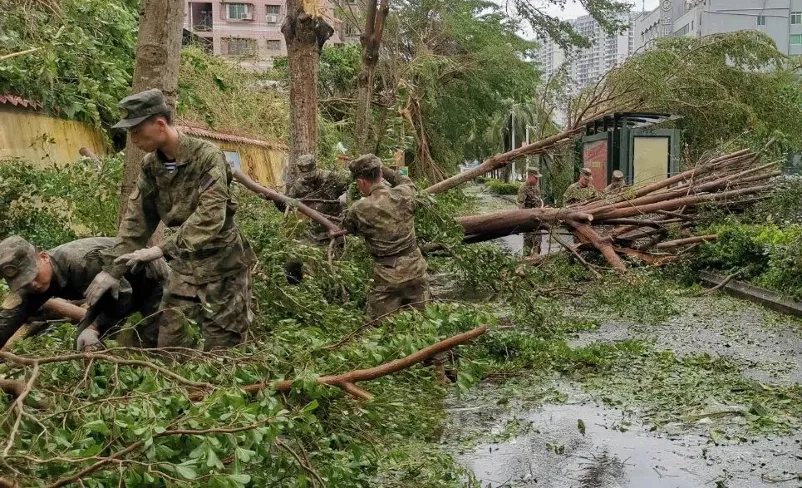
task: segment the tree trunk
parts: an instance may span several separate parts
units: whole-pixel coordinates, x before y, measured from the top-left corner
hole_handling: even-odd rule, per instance
[[[381,6],[377,8],[377,0],[370,0],[367,6],[365,27],[360,37],[360,41],[362,48],[362,69],[358,78],[357,105],[355,117],[355,129],[359,154],[369,153],[371,148],[370,135],[370,124],[374,84],[375,69],[378,62],[385,20],[389,12],[388,0],[381,0]]]
[[[160,88],[167,99],[167,103],[174,115],[177,95],[185,1],[181,0],[142,0],[141,5],[135,64],[132,85],[132,94],[154,88]],[[127,198],[133,189],[140,172],[142,159],[145,154],[133,145],[129,138],[126,145],[121,194],[121,202],[118,214],[118,225],[126,210]]]
[[[324,19],[322,2],[306,0],[287,0],[287,14],[281,29],[286,41],[290,78],[290,148],[285,185],[291,186],[297,175],[296,162],[298,157],[305,154],[315,154],[316,150],[319,61],[320,50],[333,33],[333,29]]]

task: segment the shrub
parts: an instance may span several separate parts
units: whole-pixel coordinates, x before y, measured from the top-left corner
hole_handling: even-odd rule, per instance
[[[492,194],[499,195],[517,195],[519,189],[521,184],[517,182],[505,182],[498,180],[488,180],[485,184],[488,189]]]

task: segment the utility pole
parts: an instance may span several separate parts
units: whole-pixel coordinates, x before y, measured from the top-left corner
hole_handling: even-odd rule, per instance
[[[511,146],[510,150],[515,150],[515,106],[513,103],[511,114]],[[512,182],[516,181],[515,171],[516,167],[516,163],[514,160],[512,163],[512,168],[510,179]]]

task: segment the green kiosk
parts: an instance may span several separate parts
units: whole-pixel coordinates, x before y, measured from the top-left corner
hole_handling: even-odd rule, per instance
[[[616,113],[602,117],[587,124],[581,141],[583,166],[591,169],[593,174],[592,183],[598,190],[602,190],[611,182],[613,170],[622,170],[628,185],[639,185],[659,181],[679,172],[681,147],[681,129],[657,129],[658,124],[680,118],[674,115],[655,113]]]

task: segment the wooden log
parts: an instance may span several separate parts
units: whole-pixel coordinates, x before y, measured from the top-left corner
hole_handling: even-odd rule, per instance
[[[600,215],[594,215],[594,219],[600,221],[610,218],[623,218],[656,212],[658,210],[674,210],[686,206],[697,205],[701,203],[725,200],[727,198],[766,192],[772,191],[773,186],[767,185],[759,186],[735,190],[699,195],[695,195],[679,198],[675,198],[650,204],[625,208],[611,209]]]
[[[716,240],[718,236],[714,234],[710,235],[697,236],[658,243],[655,247],[658,249],[667,249],[703,242],[707,242]]]
[[[626,265],[616,253],[609,238],[605,238],[601,236],[587,224],[581,224],[568,220],[568,224],[572,226],[576,231],[580,235],[589,241],[593,246],[597,248],[612,267],[619,273],[626,273]]]
[[[532,231],[540,228],[540,223],[553,223],[570,220],[586,222],[592,221],[593,217],[589,214],[566,208],[538,208],[536,209],[515,209],[479,215],[461,217],[456,220],[464,229],[465,235],[480,234],[493,234],[498,237],[511,234]]]
[[[515,159],[545,152],[562,143],[566,142],[583,130],[582,128],[576,128],[546,138],[510,151],[490,157],[477,167],[465,172],[460,173],[428,187],[425,191],[431,194],[436,194],[441,193],[489,172],[504,166]]]
[[[293,206],[297,208],[299,212],[326,228],[331,238],[348,234],[343,230],[320,213],[301,202],[286,196],[274,190],[264,187],[253,180],[240,170],[234,170],[233,175],[234,179],[250,190],[258,194],[271,201],[283,203],[288,206]]]
[[[76,323],[80,322],[83,318],[87,310],[85,309],[59,298],[54,298],[47,301],[42,307],[43,310],[47,312],[68,320],[71,322]]]

